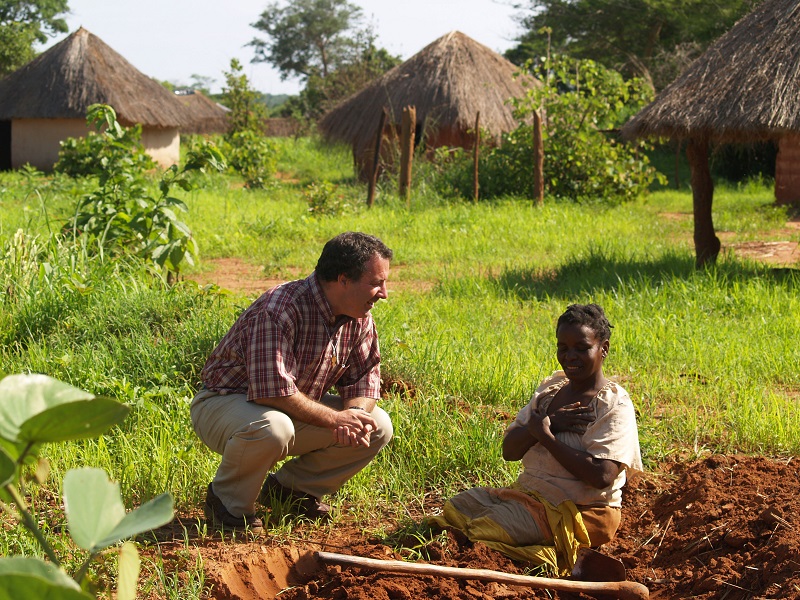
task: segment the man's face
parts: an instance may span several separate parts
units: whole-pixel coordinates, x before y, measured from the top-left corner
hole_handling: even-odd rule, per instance
[[[375,254],[368,262],[365,270],[360,279],[356,280],[340,275],[338,283],[344,286],[340,313],[355,318],[363,318],[367,316],[374,305],[381,299],[386,299],[388,295],[386,286],[389,270],[389,260]]]

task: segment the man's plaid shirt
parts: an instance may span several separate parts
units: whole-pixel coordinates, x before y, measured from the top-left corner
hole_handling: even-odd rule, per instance
[[[359,320],[344,316],[335,317],[314,273],[308,277],[280,285],[266,292],[243,312],[209,357],[201,373],[205,387],[220,393],[246,393],[249,400],[293,395],[297,390],[317,401],[334,386],[342,398],[366,397],[378,399],[380,395],[380,356],[377,331],[371,315]]]

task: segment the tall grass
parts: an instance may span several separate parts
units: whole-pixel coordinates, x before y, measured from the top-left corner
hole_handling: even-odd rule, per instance
[[[669,456],[689,457],[708,452],[746,452],[776,455],[800,453],[800,348],[799,272],[739,260],[725,253],[715,268],[694,269],[690,193],[665,189],[637,202],[609,208],[548,202],[540,209],[521,199],[476,204],[427,200],[427,190],[417,189],[408,210],[385,183],[372,210],[355,203],[365,192],[353,183],[349,157],[345,152],[324,153],[309,142],[289,141],[282,147],[282,182],[262,191],[246,191],[225,178],[210,178],[205,189],[188,195],[189,223],[199,240],[202,258],[234,256],[279,278],[312,271],[323,242],[347,228],[375,233],[396,251],[389,280],[390,297],[373,310],[381,336],[384,379],[398,383],[384,405],[393,417],[397,437],[373,464],[356,476],[335,499],[363,515],[405,515],[407,505],[424,511],[438,499],[469,485],[512,481],[519,467],[502,461],[498,450],[504,428],[541,379],[555,370],[554,323],[569,302],[597,302],[604,306],[614,327],[606,370],[629,390],[636,404],[645,462],[652,469]],[[120,427],[97,440],[76,443],[50,456],[54,473],[46,487],[55,490],[66,469],[85,464],[106,468],[120,483],[127,504],[138,504],[165,490],[173,492],[179,512],[195,511],[218,460],[193,434],[187,411],[206,356],[251,299],[200,288],[189,280],[171,288],[132,261],[108,261],[51,234],[59,229],[58,215],[67,215],[77,189],[47,177],[0,174],[3,206],[0,245],[0,371],[41,372],[131,405],[131,415]],[[755,183],[717,190],[714,218],[729,241],[759,238],[785,221],[786,210],[772,206],[769,187]],[[337,216],[310,215],[300,192],[314,176],[335,182],[354,206]],[[6,529],[0,536],[0,548],[18,548]]]

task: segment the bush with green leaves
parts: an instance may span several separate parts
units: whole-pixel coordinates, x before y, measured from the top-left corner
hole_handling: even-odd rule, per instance
[[[515,102],[515,114],[522,125],[504,136],[497,148],[486,144],[480,153],[479,174],[480,197],[485,199],[506,196],[534,197],[534,152],[532,112],[539,109],[543,117],[544,169],[545,194],[570,200],[613,203],[631,200],[645,192],[653,181],[664,179],[649,163],[643,143],[623,144],[614,131],[650,99],[650,88],[640,79],[624,80],[620,74],[593,61],[556,57],[542,62],[538,73],[543,85],[529,91],[527,97]],[[463,197],[472,197],[472,153],[456,152],[449,155],[438,186],[444,194],[454,192]]]
[[[96,437],[126,418],[129,408],[109,398],[99,397],[44,375],[11,375],[0,380],[0,508],[12,514],[37,540],[49,562],[36,557],[21,556],[0,558],[0,589],[4,598],[46,598],[54,600],[80,600],[94,597],[85,591],[88,568],[95,558],[112,547],[119,553],[116,597],[120,600],[131,600],[135,597],[140,563],[136,547],[131,541],[118,546],[118,542],[168,523],[174,516],[171,494],[162,494],[127,514],[122,503],[119,484],[110,481],[103,470],[86,467],[67,471],[63,481],[63,499],[70,538],[75,545],[74,554],[85,554],[85,560],[74,573],[68,574],[28,504],[27,486],[42,482],[47,462],[38,456],[42,445]]]
[[[314,182],[308,185],[303,193],[304,198],[308,204],[308,211],[313,214],[318,215],[329,215],[333,216],[338,215],[351,207],[344,194],[335,184],[327,181],[321,182]]]
[[[259,189],[266,187],[275,173],[277,162],[277,150],[274,143],[268,138],[262,134],[251,130],[244,130],[227,135],[223,144],[223,151],[228,159],[230,167],[244,179],[246,188]]]
[[[246,187],[251,188],[262,188],[266,186],[273,175],[276,167],[276,149],[263,133],[263,123],[267,116],[267,110],[265,105],[259,101],[259,94],[252,89],[239,61],[232,58],[230,71],[225,73],[226,85],[223,89],[224,100],[230,111],[228,115],[229,129],[225,136],[224,151],[229,161],[230,167],[244,178]]]
[[[102,109],[100,105],[92,105],[87,112],[87,126],[95,129],[82,138],[68,138],[60,143],[59,159],[54,166],[54,171],[74,177],[87,176],[101,176],[107,169],[140,172],[155,168],[156,164],[145,151],[141,141],[142,126],[138,124],[131,127],[124,128],[118,123],[114,112]]]
[[[198,249],[189,227],[177,217],[177,211],[186,212],[187,208],[184,202],[170,193],[175,186],[189,192],[195,187],[191,175],[209,168],[222,172],[227,166],[221,152],[208,141],[188,151],[184,166],[173,165],[162,174],[155,194],[140,165],[123,160],[108,160],[99,175],[99,188],[81,197],[72,216],[64,227],[64,233],[87,238],[100,254],[131,254],[152,262],[164,271],[168,279],[179,272],[183,261],[191,265]],[[106,105],[92,105],[89,110],[89,119],[94,122],[102,120],[108,125],[102,139],[107,146],[113,146],[129,134],[118,124],[113,108]]]

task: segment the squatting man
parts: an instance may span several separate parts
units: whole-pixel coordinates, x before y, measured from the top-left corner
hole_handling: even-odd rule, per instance
[[[271,288],[243,312],[210,355],[201,373],[203,384],[191,404],[191,416],[195,432],[208,447],[223,457],[207,490],[205,516],[217,527],[246,527],[256,533],[264,528],[256,513],[256,502],[288,501],[299,514],[315,519],[329,516],[330,507],[319,499],[338,490],[345,482],[366,466],[389,441],[393,434],[391,419],[377,404],[380,394],[380,356],[377,331],[370,311],[379,300],[388,298],[386,285],[393,252],[376,236],[347,231],[326,242],[312,275]],[[272,473],[274,466],[288,456],[293,457]],[[334,387],[339,394],[327,393]]]

